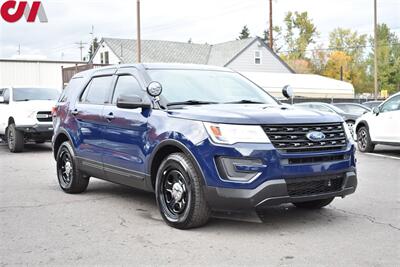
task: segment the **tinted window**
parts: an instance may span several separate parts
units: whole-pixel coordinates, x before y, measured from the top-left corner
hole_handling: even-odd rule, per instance
[[[382,107],[381,110],[381,112],[386,112],[391,111],[400,110],[400,95],[395,97],[394,97],[386,102]]]
[[[271,104],[278,104],[275,100],[262,89],[239,74],[231,72],[203,70],[177,70],[156,69],[149,70],[149,74],[154,81],[160,82],[163,87],[163,91],[162,95],[168,103],[173,102],[178,102],[192,100],[223,103],[230,102],[235,102],[243,100],[247,100]]]
[[[19,101],[43,100],[57,100],[60,94],[59,90],[54,89],[38,88],[14,88],[13,91],[13,100],[18,102]]]
[[[75,78],[71,79],[66,88],[63,90],[58,102],[66,102],[67,100],[68,94],[70,90],[79,89],[79,88],[82,84],[83,80],[82,78]]]
[[[104,102],[109,91],[111,87],[112,80],[112,76],[105,76],[101,77],[94,77],[86,88],[84,93],[81,98],[81,101],[85,103],[92,104],[104,104]]]
[[[142,96],[144,91],[143,91],[138,82],[133,76],[120,76],[118,79],[115,89],[113,99],[111,103],[116,104],[117,100],[120,95],[133,95]]]

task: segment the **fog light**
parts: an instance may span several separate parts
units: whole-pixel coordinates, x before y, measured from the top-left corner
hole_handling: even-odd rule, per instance
[[[227,180],[234,181],[247,182],[257,177],[260,173],[264,171],[267,166],[263,164],[262,160],[258,159],[251,159],[220,157],[219,156],[216,160],[218,171],[222,179]]]

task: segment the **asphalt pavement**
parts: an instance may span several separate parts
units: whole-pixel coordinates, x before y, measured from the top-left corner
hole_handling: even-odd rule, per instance
[[[0,146],[0,266],[31,265],[67,266],[118,265],[151,265],[198,266],[202,265],[231,266],[400,266],[400,148],[378,146],[375,154],[357,154],[359,185],[356,193],[343,199],[337,199],[328,207],[318,211],[306,211],[287,205],[269,209],[260,214],[261,221],[257,222],[222,219],[212,219],[209,224],[201,228],[183,231],[171,228],[162,221],[152,194],[94,179],[90,182],[87,192],[79,195],[69,195],[62,192],[57,183],[54,160],[49,145],[30,145],[22,154],[10,154],[4,144]]]

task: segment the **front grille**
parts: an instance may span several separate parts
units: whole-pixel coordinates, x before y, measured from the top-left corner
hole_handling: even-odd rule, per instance
[[[302,196],[307,196],[328,193],[336,192],[341,190],[343,185],[344,179],[344,175],[343,174],[339,175],[327,176],[320,177],[316,177],[296,179],[286,179],[288,194],[293,197]]]
[[[339,150],[345,149],[347,145],[347,138],[342,123],[330,123],[328,124],[302,124],[280,125],[263,125],[262,127],[276,149],[283,152],[289,153],[312,152],[319,152]],[[311,131],[317,131],[325,134],[325,139],[321,141],[311,141],[305,136]]]
[[[37,113],[36,117],[39,122],[52,122],[52,115],[50,111],[41,111]]]

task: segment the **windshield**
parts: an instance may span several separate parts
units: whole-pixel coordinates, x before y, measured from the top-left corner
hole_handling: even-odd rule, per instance
[[[160,82],[163,88],[162,97],[169,103],[188,102],[197,103],[195,102],[210,103],[261,103],[277,105],[277,101],[275,100],[262,89],[237,73],[220,71],[196,70],[175,70],[157,69],[148,71],[152,80]]]
[[[356,105],[338,105],[338,107],[348,113],[357,115],[361,115],[369,111],[369,109],[368,108]]]
[[[38,88],[14,88],[13,91],[13,100],[17,102],[20,101],[43,100],[57,100],[60,94],[56,89]]]

